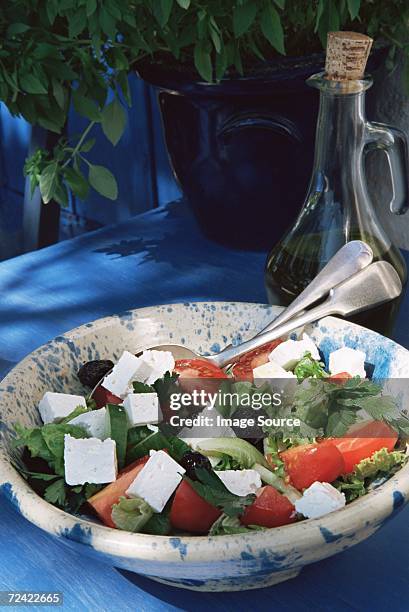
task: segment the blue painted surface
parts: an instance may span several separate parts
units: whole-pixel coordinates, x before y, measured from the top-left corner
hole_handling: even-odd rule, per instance
[[[205,240],[183,204],[175,204],[163,209],[158,209],[118,225],[36,252],[0,264],[0,367],[4,372],[36,346],[72,327],[103,315],[151,304],[205,299],[263,301],[265,297],[262,281],[264,255],[229,250]],[[409,508],[405,508],[378,533],[363,543],[332,558],[306,568],[298,578],[271,588],[244,593],[206,594],[179,590],[132,575],[132,582],[112,568],[78,554],[33,526],[20,517],[4,496],[0,496],[0,589],[64,590],[66,610],[205,610],[226,611],[233,610],[328,611],[407,611],[409,548]],[[404,345],[409,346],[409,329],[401,323],[395,334]],[[400,315],[402,323],[407,321],[408,301],[406,296]]]

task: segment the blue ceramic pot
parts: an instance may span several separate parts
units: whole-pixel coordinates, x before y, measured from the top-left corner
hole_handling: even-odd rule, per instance
[[[138,66],[138,73],[144,80],[157,87],[166,144],[175,174],[206,235],[210,238],[236,248],[266,251],[279,241],[284,233],[293,223],[304,200],[313,163],[315,131],[319,100],[318,92],[304,84],[306,78],[324,68],[324,53],[317,53],[306,56],[282,58],[271,62],[260,63],[247,72],[247,77],[236,76],[211,84],[200,81],[196,72],[189,66],[177,63],[168,57]],[[383,50],[378,50],[370,57],[369,70],[377,68],[383,56]]]
[[[323,68],[324,55],[317,54],[301,58],[290,58],[260,65],[246,78],[228,78],[217,84],[200,83],[194,73],[181,66],[156,63],[143,66],[138,72],[145,80],[159,88],[158,96],[163,122],[166,143],[175,174],[201,225],[208,237],[234,247],[261,250],[266,250],[279,240],[298,212],[305,194],[313,160],[314,133],[318,107],[318,93],[305,85],[305,78]]]

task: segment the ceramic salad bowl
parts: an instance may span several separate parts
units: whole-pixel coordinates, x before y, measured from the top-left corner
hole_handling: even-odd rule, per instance
[[[19,421],[28,427],[40,423],[37,406],[44,392],[50,389],[59,392],[84,393],[75,373],[84,361],[103,358],[118,359],[125,348],[134,353],[146,346],[169,342],[185,344],[200,353],[218,352],[226,343],[237,343],[264,327],[279,308],[259,304],[214,302],[167,305],[139,309],[86,324],[52,340],[29,355],[5,377],[0,386],[0,489],[20,513],[31,522],[79,551],[117,567],[133,571],[170,585],[197,590],[217,591],[240,590],[270,586],[296,576],[304,566],[335,554],[360,542],[378,530],[391,516],[402,508],[409,498],[409,464],[404,467],[385,483],[343,509],[323,517],[269,530],[247,534],[206,537],[177,537],[134,534],[109,528],[87,519],[71,515],[51,505],[37,495],[11,464],[16,459],[11,444],[14,422]],[[307,330],[324,355],[343,346],[362,349],[366,352],[368,362],[374,365],[374,375],[383,378],[405,378],[409,376],[409,351],[377,333],[339,319],[328,317],[311,326]]]

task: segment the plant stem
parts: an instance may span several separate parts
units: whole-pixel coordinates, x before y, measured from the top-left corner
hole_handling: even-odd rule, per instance
[[[96,122],[97,121],[91,121],[87,127],[84,131],[76,146],[74,148],[71,154],[67,160],[66,160],[62,166],[62,169],[66,167],[79,151],[85,139],[91,130],[94,126]]]

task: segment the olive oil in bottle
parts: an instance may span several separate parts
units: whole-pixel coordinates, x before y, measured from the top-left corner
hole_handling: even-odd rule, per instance
[[[364,167],[364,155],[369,148],[382,148],[388,156],[391,171],[394,196],[390,206],[392,213],[401,214],[406,211],[408,202],[408,165],[406,136],[395,128],[368,122],[365,116],[365,91],[372,85],[372,79],[363,75],[372,40],[368,36],[347,32],[335,32],[328,35],[326,72],[311,76],[307,82],[320,90],[320,107],[317,125],[314,164],[308,192],[302,209],[294,225],[270,253],[267,260],[265,275],[266,287],[270,303],[287,305],[303,290],[341,247],[350,240],[361,239],[370,245],[374,253],[374,260],[386,260],[395,267],[403,283],[406,283],[406,266],[401,254],[388,237],[376,215],[368,193]],[[397,301],[356,316],[356,322],[386,334],[390,334],[397,308]]]

